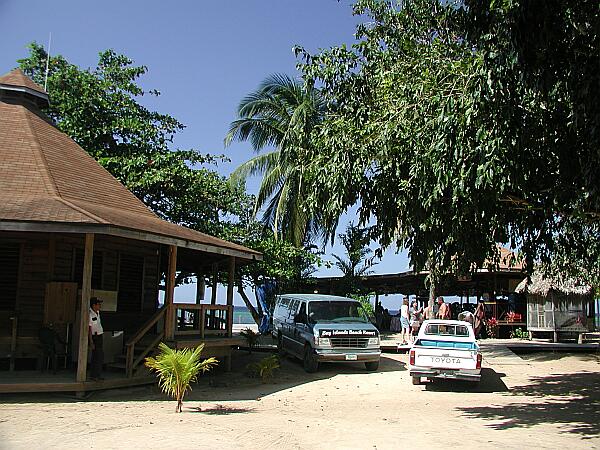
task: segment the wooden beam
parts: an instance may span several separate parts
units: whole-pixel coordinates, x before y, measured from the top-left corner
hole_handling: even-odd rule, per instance
[[[213,264],[212,283],[211,300],[211,304],[215,305],[217,300],[218,278],[218,264]]]
[[[227,293],[227,306],[233,306],[234,286],[235,269],[236,263],[236,259],[232,256],[229,260],[228,280]]]
[[[203,243],[141,231],[126,229],[112,225],[98,224],[73,224],[53,223],[31,222],[21,222],[5,220],[0,221],[0,231],[7,231],[40,232],[49,233],[76,233],[101,234],[158,243],[168,245],[174,245],[183,248],[221,255],[228,256],[234,256],[240,259],[248,261],[262,261],[264,255],[251,249],[247,251],[240,249],[236,249]]]
[[[169,257],[166,281],[165,304],[166,311],[165,316],[165,340],[172,340],[174,336],[175,324],[175,309],[173,304],[175,284],[175,279],[177,260],[177,246],[171,245],[169,248]]]
[[[77,377],[77,382],[82,382],[86,380],[87,371],[89,323],[89,310],[90,306],[92,267],[93,262],[94,234],[88,233],[85,236],[85,247],[83,272],[82,291],[80,303],[80,312],[78,360]]]

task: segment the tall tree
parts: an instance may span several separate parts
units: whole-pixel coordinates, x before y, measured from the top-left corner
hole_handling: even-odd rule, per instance
[[[315,130],[313,150],[302,162],[311,185],[309,202],[322,208],[324,222],[330,226],[349,205],[360,202],[360,222],[376,221],[372,233],[384,247],[393,243],[408,250],[414,269],[434,267],[437,274],[447,271],[467,272],[497,258],[496,243],[506,243],[522,251],[531,270],[534,261],[558,261],[564,269],[574,260],[600,272],[600,190],[598,180],[600,161],[600,106],[596,100],[600,96],[599,48],[600,12],[595,1],[453,1],[424,0],[392,1],[358,0],[354,13],[367,16],[364,24],[358,25],[356,45],[329,49],[313,56],[301,50],[305,62],[301,65],[307,85],[320,84],[323,96],[335,107]]]
[[[232,175],[234,181],[243,180],[252,175],[262,174],[262,181],[256,198],[255,215],[264,208],[262,219],[263,223],[274,231],[276,237],[283,237],[299,247],[318,236],[322,228],[319,214],[308,209],[306,199],[308,195],[303,166],[297,163],[311,149],[312,143],[310,138],[313,129],[322,120],[326,105],[319,91],[285,75],[277,74],[266,78],[256,91],[250,94],[242,100],[238,108],[238,119],[232,122],[225,140],[226,146],[234,140],[249,141],[256,152],[269,148],[268,152],[260,154],[246,162],[236,169]]]

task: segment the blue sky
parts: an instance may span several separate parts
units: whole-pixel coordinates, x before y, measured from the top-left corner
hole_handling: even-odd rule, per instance
[[[148,67],[148,73],[141,80],[143,87],[158,89],[163,94],[156,99],[145,96],[142,103],[161,112],[171,114],[187,126],[176,138],[175,145],[180,148],[194,148],[203,153],[226,154],[233,162],[219,166],[220,173],[227,175],[239,164],[254,155],[248,143],[235,143],[224,150],[223,139],[240,100],[270,74],[280,72],[296,76],[295,66],[297,61],[292,52],[293,45],[301,45],[312,52],[335,45],[352,44],[355,25],[359,19],[352,16],[350,2],[332,0],[172,1],[144,0],[118,1],[107,0],[92,2],[76,0],[44,1],[0,0],[0,24],[4,37],[0,42],[0,73],[4,74],[16,66],[16,60],[27,55],[26,45],[33,40],[47,46],[49,33],[52,33],[51,53],[63,55],[71,62],[83,67],[95,66],[99,51],[111,48]],[[406,254],[397,255],[391,249],[374,269],[376,273],[392,273],[408,270]],[[337,246],[326,249],[326,259],[330,259],[331,253],[342,254],[342,250]],[[192,289],[178,289],[177,298],[191,295]],[[322,269],[320,275],[335,275],[340,273],[335,269]],[[348,221],[355,218],[351,211],[341,222],[342,231]],[[251,180],[248,187],[251,192],[256,189],[256,180]],[[395,307],[396,300],[390,300],[389,307]]]

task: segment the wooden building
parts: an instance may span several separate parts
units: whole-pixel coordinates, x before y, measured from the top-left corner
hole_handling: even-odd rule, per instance
[[[56,128],[41,110],[48,102],[48,95],[18,69],[0,77],[0,363],[4,362],[4,369],[16,369],[21,358],[42,358],[39,337],[40,329],[50,326],[64,339],[76,340],[67,358],[77,362],[76,388],[58,390],[85,390],[95,387],[86,381],[88,300],[94,294],[103,299],[102,322],[108,336],[120,336],[124,355],[116,360],[128,377],[132,377],[145,356],[163,339],[174,346],[195,345],[213,335],[213,351],[227,355],[232,341],[232,313],[235,266],[262,259],[260,252],[161,220],[71,139]],[[203,292],[199,292],[196,305],[178,305],[173,302],[176,271],[216,275],[220,270],[228,273],[227,300],[218,302],[215,288],[209,304],[202,304]],[[159,304],[159,286],[165,282],[164,306]]]
[[[545,276],[539,272],[534,272],[531,277],[522,281],[517,287],[516,291],[527,295],[527,317],[528,329],[530,333],[543,332],[552,333],[554,342],[558,341],[560,333],[578,335],[578,341],[582,342],[584,333],[594,331],[595,325],[595,305],[592,287],[574,278],[553,279]]]

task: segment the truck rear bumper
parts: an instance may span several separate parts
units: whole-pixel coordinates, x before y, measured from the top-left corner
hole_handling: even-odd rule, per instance
[[[472,381],[476,382],[480,381],[481,377],[480,373],[472,372],[466,372],[458,370],[444,369],[432,369],[416,367],[410,369],[410,376],[413,377],[441,378],[446,379],[454,379],[459,380]]]

